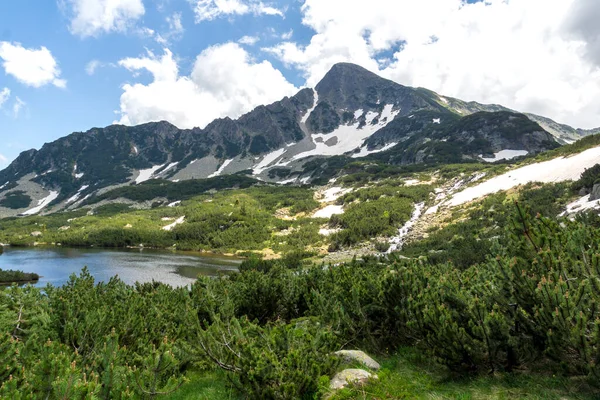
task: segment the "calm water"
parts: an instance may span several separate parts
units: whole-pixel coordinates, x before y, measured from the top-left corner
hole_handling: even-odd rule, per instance
[[[218,257],[144,249],[118,250],[55,248],[14,248],[6,247],[0,258],[0,269],[15,269],[39,274],[41,278],[36,286],[44,286],[49,283],[58,286],[63,285],[73,273],[78,274],[85,265],[97,281],[107,281],[113,276],[117,275],[126,283],[158,281],[175,286],[184,286],[192,282],[198,275],[216,276],[219,272],[236,271],[242,260],[232,258]]]

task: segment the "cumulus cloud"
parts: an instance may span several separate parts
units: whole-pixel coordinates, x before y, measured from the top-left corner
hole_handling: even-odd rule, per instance
[[[576,126],[587,127],[600,125],[600,30],[597,22],[600,11],[596,0],[487,0],[469,4],[461,0],[371,0],[368,7],[360,0],[305,0],[302,7],[303,23],[316,31],[307,45],[286,41],[266,50],[276,55],[286,64],[302,71],[309,86],[314,86],[336,62],[353,62],[405,85],[426,87],[449,96],[489,103],[498,103],[523,111],[538,113]]]
[[[145,11],[142,0],[59,0],[59,3],[69,16],[71,20],[69,30],[74,34],[82,37],[99,36],[100,34],[114,32],[121,32],[125,31],[144,15]]]
[[[182,128],[203,127],[216,118],[228,116],[233,118],[237,117],[261,104],[269,103],[295,93],[298,89],[286,80],[282,74],[267,61],[260,62],[253,60],[247,52],[236,43],[228,43],[208,48],[198,55],[189,76],[180,76],[178,64],[170,50],[166,49],[161,57],[149,52],[143,57],[120,60],[119,65],[133,72],[134,76],[146,70],[154,77],[150,84],[136,83],[124,84],[120,104],[120,123],[129,125],[161,120],[167,120]]]
[[[3,61],[3,66],[6,74],[11,75],[26,85],[34,87],[40,87],[49,84],[62,88],[66,88],[66,80],[60,78],[61,72],[55,59],[49,50],[45,46],[38,49],[30,49],[24,48],[20,43],[0,42],[0,57]]]
[[[283,11],[260,1],[250,0],[188,0],[192,6],[195,15],[196,23],[213,20],[222,17],[229,17],[237,15],[253,14],[256,15],[276,15],[282,17],[284,16]]]
[[[5,87],[0,92],[0,107],[1,109],[3,105],[10,97],[11,92],[9,88]]]

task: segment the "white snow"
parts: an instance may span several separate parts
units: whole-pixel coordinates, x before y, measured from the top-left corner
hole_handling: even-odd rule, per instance
[[[311,177],[309,176],[305,177],[304,177],[300,179],[300,181],[302,184],[306,184],[310,181]]]
[[[359,110],[355,111],[354,115],[354,119],[357,120],[364,114],[364,110],[362,109],[357,109]]]
[[[357,158],[364,157],[368,155],[381,152],[386,151],[392,148],[398,144],[398,142],[392,142],[383,147],[379,149],[369,150],[368,151],[367,146],[365,146],[361,148],[359,153],[352,154],[352,158]]]
[[[258,175],[262,173],[266,169],[274,162],[286,152],[286,148],[281,148],[270,153],[264,156],[261,162],[253,168],[253,175]]]
[[[139,152],[137,147],[135,146],[133,146],[133,149],[135,153],[136,154],[140,153]]]
[[[139,174],[135,181],[136,184],[139,184],[148,180],[153,176],[155,172],[164,166],[164,165],[165,164],[161,165],[154,166],[148,169],[142,170],[139,171]]]
[[[75,176],[76,179],[79,179],[84,176],[84,173],[76,173]]]
[[[314,99],[314,103],[312,107],[313,108],[310,108],[302,118],[301,121],[304,125],[306,123],[311,113],[314,111],[318,104],[318,95],[317,91],[313,89]]]
[[[76,201],[79,197],[80,196],[82,191],[86,190],[89,186],[90,185],[84,185],[79,189],[77,193],[66,201],[66,204],[69,204]]]
[[[175,162],[171,163],[160,173],[163,174],[169,170],[174,167],[178,164],[178,162]]]
[[[447,104],[449,103],[447,99],[441,96],[438,96],[440,100],[446,104]]]
[[[196,159],[192,161],[188,164],[191,165],[192,165],[198,161],[198,159]]]
[[[21,214],[23,215],[33,215],[38,213],[50,203],[56,199],[59,195],[59,192],[55,191],[50,191],[50,193],[47,197],[42,199],[38,201],[38,203],[37,207],[35,207],[29,210]]]
[[[420,217],[426,203],[419,203],[415,205],[415,208],[411,217],[398,231],[398,235],[390,239],[390,247],[387,252],[388,253],[401,249],[405,238]]]
[[[290,183],[294,183],[297,179],[298,178],[292,178],[278,182],[276,183],[280,185],[285,185]]]
[[[315,218],[329,218],[333,215],[343,214],[344,213],[343,206],[339,205],[329,205],[321,209],[314,213],[312,217]]]
[[[332,234],[336,233],[340,231],[339,229],[334,229],[322,228],[319,230],[319,234],[325,236],[329,236]]]
[[[532,182],[538,182],[547,183],[577,180],[587,167],[589,168],[598,163],[600,156],[600,147],[596,147],[566,158],[561,157],[548,161],[529,165],[510,171],[502,175],[493,178],[480,184],[466,189],[454,195],[448,204],[454,206],[462,204],[482,197],[497,192],[510,189],[514,187]]]
[[[325,203],[327,203],[335,201],[340,197],[348,193],[349,193],[353,190],[352,188],[344,189],[340,187],[332,187],[322,192],[322,196],[324,196],[318,201]]]
[[[173,223],[163,227],[162,229],[166,231],[170,231],[176,226],[183,223],[185,219],[185,216],[183,216],[174,221]]]
[[[600,200],[594,200],[590,201],[591,195],[586,195],[575,201],[567,205],[566,211],[561,214],[561,216],[568,215],[591,209],[596,210],[600,208]]]
[[[417,185],[421,183],[421,181],[417,179],[408,179],[410,180],[405,180],[404,183],[405,186],[413,186]]]
[[[1,190],[5,187],[11,182],[9,181],[4,184],[5,185],[0,186],[0,190]]]
[[[371,124],[373,120],[378,114],[371,111],[367,113],[366,119],[367,125],[359,129],[359,121],[352,125],[342,125],[331,133],[327,134],[312,134],[312,140],[316,147],[315,149],[300,153],[294,156],[292,160],[297,160],[316,155],[325,155],[329,156],[340,155],[354,150],[362,146],[365,139],[369,137],[378,130],[384,127],[390,122],[399,114],[400,110],[393,110],[394,105],[390,104],[385,106],[382,112],[378,123],[373,125]],[[325,142],[333,138],[337,138],[337,143],[329,147]]]
[[[428,215],[437,213],[439,209],[440,205],[439,204],[434,206],[433,206],[428,209],[425,213],[425,215]]]
[[[44,176],[54,171],[51,169],[47,171],[42,174],[42,176]]]
[[[177,206],[181,204],[181,201],[176,201],[174,202],[173,202],[167,205],[167,207],[171,207],[172,208]]]
[[[234,159],[231,159],[224,161],[217,171],[209,175],[208,178],[211,178],[219,176],[224,170],[233,160]]]
[[[437,124],[441,124],[441,118],[434,118],[433,121],[433,123]]]
[[[502,160],[508,160],[512,159],[516,157],[525,156],[529,153],[525,150],[512,150],[506,149],[504,150],[499,151],[501,152],[494,153],[494,158],[484,158],[482,154],[480,157],[486,162],[494,162]]]

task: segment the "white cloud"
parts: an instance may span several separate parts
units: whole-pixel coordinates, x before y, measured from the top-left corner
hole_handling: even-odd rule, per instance
[[[303,7],[303,23],[316,32],[306,46],[291,42],[284,42],[267,50],[275,54],[286,64],[300,69],[306,76],[308,86],[314,86],[335,62],[353,62],[405,85],[426,87],[443,94],[469,100],[502,104],[519,110],[537,113],[577,126],[587,127],[600,126],[600,29],[597,20],[600,10],[596,0],[489,0],[469,4],[461,0],[371,0],[368,7],[360,0],[305,0]]]
[[[167,48],[162,56],[157,56],[150,52],[146,56],[138,58],[128,58],[120,61],[119,65],[133,72],[134,76],[144,70],[149,72],[153,77],[153,81],[148,84],[136,83],[123,85],[120,108],[120,123],[129,125],[161,120],[167,120],[182,128],[203,127],[215,118],[228,116],[233,118],[237,117],[261,104],[269,103],[295,93],[297,89],[285,79],[283,75],[267,61],[255,62],[246,51],[234,42],[206,48],[196,59],[190,76],[180,76],[179,67],[171,52]]]
[[[256,36],[244,36],[238,40],[238,43],[248,45],[253,45],[260,41],[260,38]]]
[[[258,15],[276,15],[282,17],[284,16],[283,11],[260,1],[250,0],[188,0],[192,5],[196,18],[196,23],[213,20],[217,18],[228,16],[251,14]]]
[[[49,50],[45,46],[38,49],[27,49],[18,43],[0,42],[0,57],[3,61],[2,64],[6,73],[13,76],[18,80],[26,85],[34,87],[40,87],[48,84],[52,84],[57,87],[62,88],[66,88],[66,80],[60,78],[61,72],[56,61]]]
[[[0,107],[1,109],[3,105],[10,97],[11,92],[9,88],[5,87],[0,92]]]
[[[124,32],[140,18],[144,15],[145,11],[142,0],[59,0],[59,4],[66,10],[71,19],[70,26],[71,33],[82,37],[99,36],[100,34],[114,32]]]
[[[16,97],[15,100],[15,102],[13,106],[13,116],[14,118],[18,118],[21,111],[26,105],[27,104],[18,97]]]
[[[87,64],[85,69],[87,74],[91,76],[92,74],[93,76],[95,72],[102,64],[100,61],[96,60],[92,60]]]

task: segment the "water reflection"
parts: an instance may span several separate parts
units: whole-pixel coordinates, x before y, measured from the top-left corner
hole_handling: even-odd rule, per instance
[[[113,276],[117,275],[126,283],[158,281],[175,286],[184,286],[190,284],[198,275],[211,276],[236,271],[241,263],[240,259],[223,257],[209,256],[192,253],[173,252],[144,249],[121,250],[60,248],[9,248],[4,248],[4,254],[0,255],[0,269],[14,269],[37,273],[41,277],[36,286],[44,286],[49,283],[55,285],[63,285],[73,273],[78,274],[85,265],[97,281],[107,281]]]

